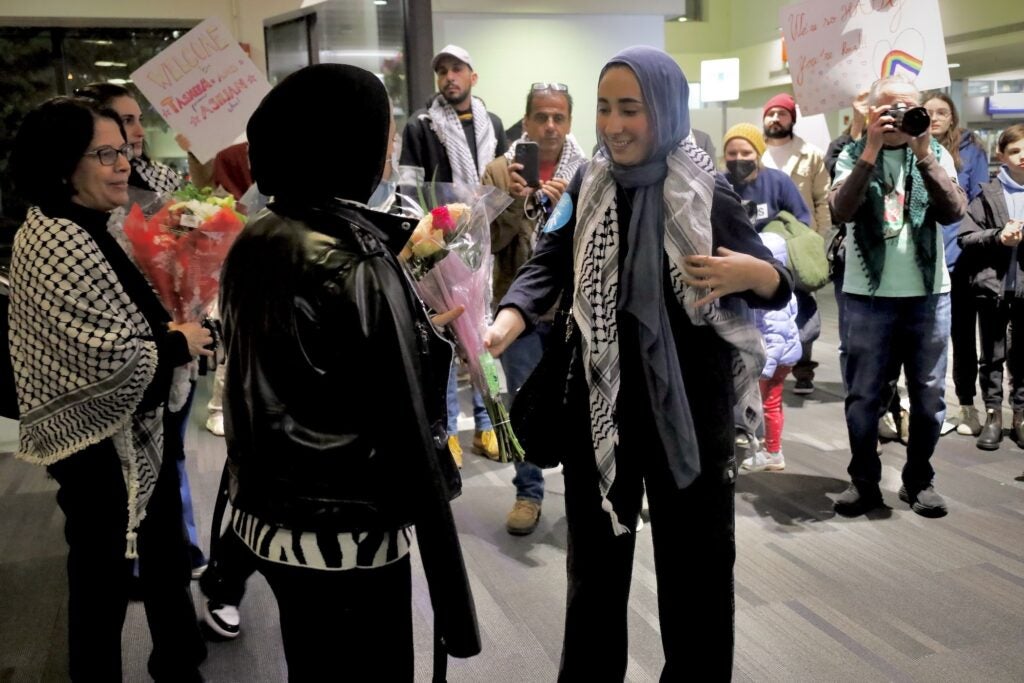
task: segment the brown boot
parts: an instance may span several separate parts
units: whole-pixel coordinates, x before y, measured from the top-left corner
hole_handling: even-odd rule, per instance
[[[1024,448],[1024,410],[1014,410],[1011,431],[1011,438],[1019,448]]]
[[[533,532],[538,525],[541,512],[541,502],[523,498],[517,498],[513,508],[507,516],[506,529],[511,535],[527,535]]]

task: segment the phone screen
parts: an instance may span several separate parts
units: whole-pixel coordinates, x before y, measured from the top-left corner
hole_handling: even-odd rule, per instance
[[[520,172],[529,187],[540,187],[539,170],[539,146],[534,142],[519,142],[515,148],[515,161],[524,166]]]

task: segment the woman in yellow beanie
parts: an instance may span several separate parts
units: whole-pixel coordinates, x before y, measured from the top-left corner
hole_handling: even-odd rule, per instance
[[[760,160],[765,148],[764,138],[760,129],[750,123],[739,123],[730,128],[725,135],[723,140],[726,177],[742,201],[755,228],[758,232],[781,211],[788,211],[805,224],[810,224],[810,212],[795,184],[786,173],[762,166]]]

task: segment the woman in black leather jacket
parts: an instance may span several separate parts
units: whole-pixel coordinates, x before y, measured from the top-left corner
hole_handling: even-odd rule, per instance
[[[388,96],[376,76],[354,66],[327,64],[307,67],[286,78],[267,95],[251,119],[247,129],[253,178],[274,201],[250,223],[233,247],[224,268],[221,302],[228,361],[224,403],[234,530],[254,554],[277,599],[290,681],[322,679],[326,670],[345,680],[413,680],[410,540],[414,525],[435,612],[435,648],[462,658],[479,652],[480,644],[472,600],[449,503],[460,490],[460,479],[446,445],[444,394],[452,351],[438,335],[396,257],[412,227],[406,220],[367,209],[364,204],[381,178],[393,133]],[[341,93],[341,110],[320,105],[325,92]]]

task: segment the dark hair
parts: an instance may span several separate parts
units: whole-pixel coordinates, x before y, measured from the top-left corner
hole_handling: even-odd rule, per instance
[[[1003,153],[1007,146],[1024,138],[1024,124],[1018,123],[1008,127],[1003,131],[998,139],[997,146],[999,153]]]
[[[113,100],[122,97],[128,97],[135,99],[131,91],[122,86],[111,83],[103,82],[95,82],[75,89],[74,94],[77,97],[87,98],[94,101],[103,107],[109,106]]]
[[[385,87],[374,74],[355,66],[339,64],[318,64],[305,67],[287,76],[266,95],[249,120],[247,127],[251,173],[262,193],[289,200],[306,202],[336,197],[364,202],[371,196],[380,179],[388,150],[391,107]],[[343,107],[324,107],[319,105],[323,93],[339,93],[346,103]],[[318,132],[315,141],[311,145],[300,132],[311,130]]]
[[[97,120],[107,117],[115,122],[124,138],[123,126],[117,114],[89,99],[60,96],[49,100],[29,111],[16,134],[10,160],[15,188],[24,200],[36,205],[66,201],[74,194],[70,179],[93,139]]]
[[[526,104],[526,112],[525,116],[529,117],[532,112],[533,101],[534,97],[540,94],[553,95],[560,95],[566,98],[568,105],[568,112],[571,118],[573,107],[573,99],[570,93],[566,90],[535,90],[531,88],[527,95]]]

